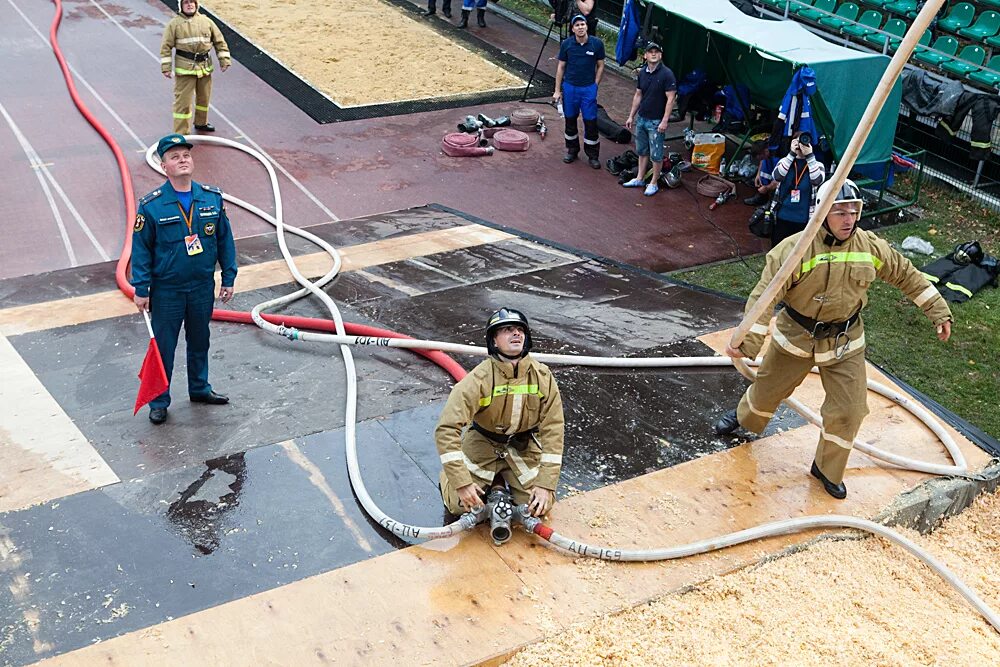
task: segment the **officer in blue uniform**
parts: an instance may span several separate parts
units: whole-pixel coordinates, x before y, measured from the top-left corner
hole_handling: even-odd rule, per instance
[[[584,128],[584,150],[590,166],[595,169],[600,169],[599,155],[600,147],[597,120],[597,101],[598,87],[604,72],[605,48],[603,42],[596,37],[588,35],[587,20],[581,13],[571,19],[572,34],[561,43],[555,80],[554,101],[562,102],[565,119],[565,135],[566,153],[563,160],[566,164],[576,161],[580,148],[578,129],[578,117],[582,112]]]
[[[214,271],[217,263],[221,268],[220,300],[225,303],[232,299],[237,271],[235,242],[219,188],[193,182],[192,145],[181,134],[170,134],[159,141],[157,151],[168,180],[163,185],[140,200],[133,230],[131,283],[135,289],[134,301],[139,310],[149,310],[168,380],[172,377],[176,345],[182,322],[185,328],[189,399],[194,402],[225,405],[230,399],[214,391],[208,381],[209,326],[215,297]],[[159,425],[166,420],[170,397],[169,389],[150,402],[149,421]]]

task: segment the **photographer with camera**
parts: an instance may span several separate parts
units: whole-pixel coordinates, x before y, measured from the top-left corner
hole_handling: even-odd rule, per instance
[[[779,161],[772,174],[773,180],[778,183],[777,196],[778,205],[771,237],[772,247],[776,246],[785,238],[804,229],[809,220],[814,209],[815,195],[818,188],[825,180],[825,168],[814,156],[811,134],[799,131],[794,133],[791,141],[789,154]]]
[[[604,71],[605,49],[603,42],[598,38],[588,35],[586,18],[578,13],[571,20],[572,35],[562,42],[560,46],[553,99],[557,104],[562,102],[565,119],[565,131],[566,153],[562,162],[569,164],[577,159],[580,149],[578,129],[578,117],[582,112],[584,124],[584,150],[590,166],[595,169],[600,169],[599,155],[600,145],[597,122],[597,99],[598,87]]]

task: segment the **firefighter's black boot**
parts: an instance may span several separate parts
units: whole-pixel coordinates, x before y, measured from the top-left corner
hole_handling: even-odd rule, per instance
[[[468,27],[468,22],[471,10],[462,9],[461,12],[461,20],[457,27],[461,29],[464,29]]]
[[[814,460],[811,467],[810,473],[822,483],[825,490],[828,494],[837,499],[844,499],[847,495],[846,485],[842,482],[839,484],[835,484],[822,473]]]
[[[485,8],[477,8],[477,25],[482,28],[488,27],[485,21]]]
[[[728,435],[734,432],[740,425],[737,416],[737,410],[730,410],[723,415],[714,425],[714,430],[717,435],[722,436]]]

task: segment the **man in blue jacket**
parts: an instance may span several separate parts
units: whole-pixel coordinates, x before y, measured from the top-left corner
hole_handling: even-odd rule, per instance
[[[193,181],[192,145],[181,134],[171,134],[159,140],[157,151],[168,180],[163,185],[140,200],[133,230],[131,269],[135,304],[140,311],[149,310],[168,380],[172,377],[175,351],[181,324],[185,326],[189,397],[191,401],[216,405],[229,403],[229,398],[214,391],[208,381],[209,326],[215,297],[215,268],[217,263],[223,272],[218,297],[224,304],[232,298],[237,271],[235,243],[220,189]],[[150,402],[149,421],[159,425],[166,420],[170,397],[169,389]]]

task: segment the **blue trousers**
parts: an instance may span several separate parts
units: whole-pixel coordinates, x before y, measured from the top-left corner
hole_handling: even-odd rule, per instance
[[[214,304],[215,286],[214,281],[189,290],[176,290],[165,287],[152,286],[150,294],[151,321],[168,380],[171,380],[177,343],[182,323],[184,323],[187,358],[188,388],[189,396],[205,396],[211,392],[212,388],[208,381],[208,355],[210,344],[210,322]],[[167,408],[171,402],[169,386],[168,390],[149,403],[150,408]]]
[[[487,0],[463,0],[463,10],[471,10],[475,8],[479,8],[481,9],[487,7]]]

